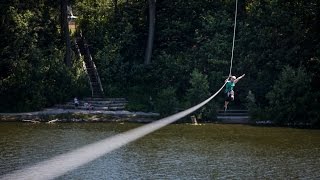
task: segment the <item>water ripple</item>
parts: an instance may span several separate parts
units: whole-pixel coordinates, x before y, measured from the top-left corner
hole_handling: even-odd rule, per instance
[[[63,176],[57,179],[320,179],[320,130],[306,130],[282,128],[264,128],[234,125],[218,125],[210,124],[202,126],[191,126],[180,124],[173,124],[111,153]],[[93,124],[64,124],[50,125],[44,124],[30,125],[15,123],[0,123],[0,175],[35,163],[95,141],[140,126],[136,124],[97,123]]]

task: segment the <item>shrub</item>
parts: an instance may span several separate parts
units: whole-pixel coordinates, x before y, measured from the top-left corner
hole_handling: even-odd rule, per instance
[[[209,86],[208,82],[207,77],[208,76],[204,75],[197,70],[194,70],[191,75],[191,77],[190,82],[191,86],[187,91],[187,99],[190,104],[191,105],[195,105],[200,102],[208,98],[209,94]]]
[[[197,70],[194,70],[191,75],[191,77],[190,82],[191,86],[187,91],[187,103],[189,107],[193,106],[205,100],[209,97],[210,93],[209,92],[209,84],[207,79],[207,75],[204,75]],[[211,102],[196,112],[195,114],[198,119],[206,120],[210,120],[215,119],[216,113],[216,105],[212,102]]]
[[[157,111],[162,115],[160,116],[166,116],[175,113],[178,105],[178,101],[176,97],[176,89],[172,87],[168,87],[168,88],[162,90],[158,93],[155,106]]]
[[[285,67],[280,75],[279,80],[276,81],[272,89],[266,96],[269,101],[268,113],[275,123],[282,125],[292,125],[301,124],[305,125],[310,123],[310,119],[309,114],[312,108],[310,106],[314,100],[313,96],[310,91],[311,86],[310,79],[308,75],[303,68],[295,69],[289,67]]]

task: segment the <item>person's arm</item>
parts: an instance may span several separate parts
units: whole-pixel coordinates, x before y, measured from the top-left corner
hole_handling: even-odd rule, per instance
[[[230,76],[225,80],[225,83],[229,80]]]
[[[234,82],[235,83],[236,83],[246,75],[244,73],[243,75],[237,78]]]

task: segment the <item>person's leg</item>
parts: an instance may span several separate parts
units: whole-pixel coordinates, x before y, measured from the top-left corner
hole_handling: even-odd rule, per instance
[[[226,111],[229,103],[229,101],[225,101],[224,106],[224,111]]]
[[[231,101],[234,101],[234,91],[233,90],[231,91],[230,92],[229,96]]]
[[[227,107],[229,103],[229,93],[226,93],[225,98],[224,107],[224,111],[228,110],[227,109]]]

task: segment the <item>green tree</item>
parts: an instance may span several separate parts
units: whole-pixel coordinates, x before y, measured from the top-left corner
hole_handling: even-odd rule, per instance
[[[209,92],[209,84],[207,79],[207,75],[204,75],[197,70],[196,69],[192,72],[190,82],[191,86],[187,91],[187,102],[188,106],[193,106],[205,100],[209,97],[210,93]],[[211,120],[215,118],[216,110],[215,104],[214,103],[210,103],[204,107],[200,109],[196,115],[197,118],[204,120]]]
[[[209,85],[207,79],[207,75],[204,75],[201,73],[196,69],[192,71],[190,82],[191,86],[187,91],[187,97],[188,101],[191,105],[195,105],[200,102],[208,98],[209,94]]]
[[[72,68],[66,68],[63,62],[63,47],[59,30],[59,3],[46,1],[41,2],[31,1],[9,1],[5,3],[1,3],[1,12],[4,12],[1,23],[1,27],[3,34],[0,35],[2,40],[0,47],[2,50],[0,56],[0,69],[5,71],[0,71],[0,111],[23,111],[38,110],[44,107],[63,102],[77,92],[81,92],[85,86],[83,83],[83,72],[80,68],[78,61]]]
[[[310,77],[302,67],[296,70],[288,66],[287,65],[282,72],[279,78],[275,83],[271,91],[267,94],[267,98],[270,104],[269,108],[270,116],[276,123],[281,125],[292,124],[292,125],[302,123],[310,123],[309,113],[312,108],[313,103],[312,103],[314,96],[310,92]]]
[[[173,87],[169,87],[167,88],[162,90],[158,93],[156,101],[156,110],[162,115],[160,116],[165,116],[170,115],[176,112],[177,110],[178,105],[178,101],[176,97],[176,91]]]

